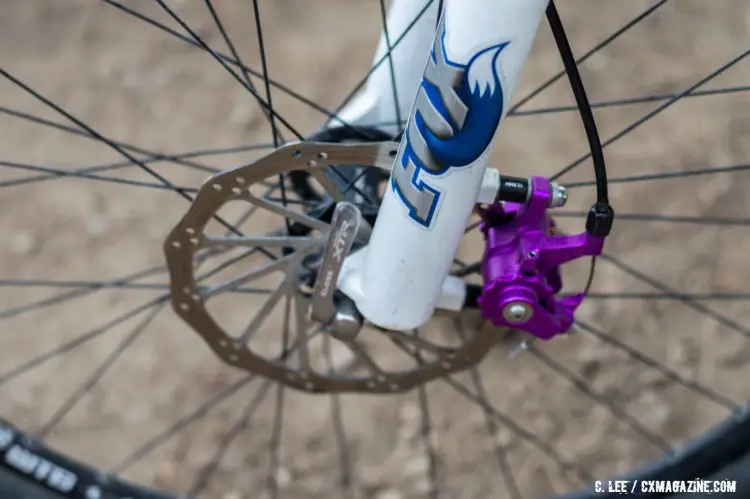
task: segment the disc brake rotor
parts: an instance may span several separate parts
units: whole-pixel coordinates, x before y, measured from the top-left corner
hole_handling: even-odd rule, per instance
[[[401,392],[436,378],[471,367],[480,361],[500,337],[496,329],[483,328],[461,333],[461,345],[441,346],[414,332],[385,331],[367,326],[358,336],[381,335],[410,359],[409,366],[396,369],[382,367],[356,340],[342,341],[330,337],[326,341],[338,341],[355,355],[367,373],[361,376],[332,374],[330,370],[316,368],[309,360],[308,344],[316,336],[329,334],[324,326],[311,318],[309,283],[304,283],[301,276],[309,272],[304,263],[311,256],[322,252],[329,236],[329,224],[303,212],[292,210],[275,200],[252,194],[250,188],[280,174],[304,171],[317,181],[336,203],[345,199],[330,178],[335,165],[360,165],[389,170],[399,146],[393,142],[358,144],[339,144],[307,142],[284,146],[252,164],[223,172],[209,178],[199,190],[188,211],[167,237],[164,248],[171,281],[171,300],[174,309],[225,363],[307,392],[336,392],[353,391],[382,393]],[[249,338],[263,321],[255,317],[242,335],[230,334],[205,305],[221,294],[230,292],[273,272],[284,273],[283,283],[268,297],[268,302],[286,295],[294,305],[290,308],[296,316],[297,327],[285,353],[276,357],[267,356],[251,348]],[[206,234],[206,227],[224,205],[233,201],[238,201],[282,216],[309,229],[301,236],[287,230],[259,235],[231,234],[222,238]],[[270,256],[271,260],[250,271],[239,271],[225,282],[203,287],[195,270],[200,261],[237,247],[259,250]],[[288,361],[293,354],[298,356],[300,365],[294,366]],[[269,313],[262,304],[256,314]],[[248,301],[248,308],[256,306]]]

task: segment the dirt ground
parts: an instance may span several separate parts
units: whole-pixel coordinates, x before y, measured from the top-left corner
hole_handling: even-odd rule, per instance
[[[76,289],[76,281],[108,281],[163,264],[162,242],[189,204],[172,191],[74,178],[59,178],[0,189],[0,280],[0,415],[31,432],[42,432],[55,421],[47,442],[75,457],[103,468],[124,468],[126,478],[171,490],[191,491],[218,451],[223,456],[201,493],[212,498],[264,497],[273,453],[269,442],[281,440],[280,464],[272,478],[284,498],[338,498],[342,468],[351,474],[351,497],[393,499],[429,496],[430,447],[434,447],[442,498],[510,497],[496,461],[496,445],[503,449],[523,497],[544,497],[582,486],[575,473],[562,471],[549,451],[501,421],[488,433],[485,411],[442,381],[400,396],[308,396],[253,380],[137,460],[129,454],[245,375],[223,364],[167,306],[142,333],[134,329],[149,313],[137,315],[101,333],[109,321],[164,293],[165,272],[136,281],[148,289],[110,288],[23,313],[6,311]],[[609,342],[610,338],[665,366],[680,377],[705,385],[740,404],[750,399],[750,351],[744,326],[750,313],[743,299],[681,303],[677,300],[591,299],[584,304],[579,317],[605,334],[602,338],[585,331],[542,346],[541,351],[590,387],[588,395],[530,352],[508,360],[513,341],[490,353],[479,369],[490,402],[518,425],[596,479],[624,471],[663,452],[658,440],[637,434],[640,427],[678,446],[728,416],[729,410],[688,389]],[[162,154],[226,147],[270,140],[266,122],[252,98],[210,56],[98,0],[30,0],[4,3],[0,17],[0,67],[108,138]],[[591,101],[681,92],[750,46],[750,5],[742,0],[674,0],[581,66]],[[259,2],[271,75],[325,108],[334,108],[366,71],[379,35],[380,13],[376,0],[268,0]],[[648,285],[648,278],[685,293],[748,293],[747,226],[621,220],[607,244],[607,253],[640,273],[640,280],[608,260],[598,263],[594,293],[665,293]],[[610,177],[742,164],[750,155],[750,93],[737,93],[682,100],[606,149]],[[744,218],[750,210],[747,173],[737,173],[611,185],[611,198],[618,213],[658,213],[689,217]],[[576,112],[511,118],[494,151],[504,173],[551,173],[588,150]],[[101,143],[2,114],[0,181],[38,175],[11,167],[19,163],[67,170],[124,159]],[[601,2],[567,0],[559,6],[575,51],[582,54],[648,6],[651,1]],[[251,1],[224,0],[216,7],[248,65],[260,68]],[[515,96],[524,95],[561,69],[549,31],[544,28]],[[62,124],[66,119],[4,78],[0,84],[0,105]],[[605,139],[659,106],[660,102],[597,109],[600,132]],[[210,45],[225,48],[203,2],[173,1],[169,3]],[[307,134],[324,122],[322,114],[289,98],[274,94],[279,113]],[[207,174],[172,163],[153,163],[153,168],[176,185],[198,187]],[[526,109],[574,103],[564,79],[533,100]],[[721,88],[750,82],[750,65],[745,59],[703,88]],[[217,169],[249,163],[256,151],[194,159]],[[15,368],[83,334],[88,340],[9,378]],[[571,189],[570,212],[584,210],[593,201],[593,189]],[[174,27],[154,2],[133,0],[125,3]],[[154,179],[133,167],[101,174],[154,183]],[[622,408],[640,422],[635,430],[590,394]],[[433,436],[425,443],[419,397],[427,397]],[[10,288],[8,280],[69,281],[67,287],[49,283]],[[586,162],[563,180],[590,180],[591,166]],[[464,245],[463,258],[482,250],[476,236]],[[560,218],[563,228],[581,230],[583,218]],[[279,400],[284,400],[281,433],[273,423]],[[586,275],[569,271],[569,285],[581,285]],[[473,379],[466,372],[454,378],[474,391]],[[53,416],[70,400],[75,401],[59,422]],[[70,398],[87,380],[91,386],[82,397]],[[248,298],[245,308],[255,310],[262,302]],[[708,318],[701,307],[710,309],[725,319]],[[337,435],[337,426],[345,428],[346,446]],[[263,396],[252,416],[256,393]]]

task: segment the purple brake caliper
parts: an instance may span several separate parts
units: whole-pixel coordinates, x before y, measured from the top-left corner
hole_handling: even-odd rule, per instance
[[[548,207],[553,206],[553,189],[549,179],[533,176],[526,202],[498,201],[482,212],[482,231],[485,235],[486,249],[483,257],[482,270],[484,281],[483,290],[478,302],[483,317],[496,325],[525,331],[545,341],[568,331],[573,323],[575,310],[583,301],[584,293],[561,297],[557,296],[562,287],[560,265],[581,257],[600,254],[611,223],[611,208],[594,205],[589,215],[586,231],[575,235],[554,235],[555,223],[547,214]]]

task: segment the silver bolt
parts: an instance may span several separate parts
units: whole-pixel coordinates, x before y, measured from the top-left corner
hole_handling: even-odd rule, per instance
[[[334,320],[328,329],[332,336],[342,341],[353,341],[358,335],[364,322],[363,317],[352,300],[343,294],[340,298]]]
[[[549,200],[549,207],[552,208],[560,207],[565,205],[567,201],[568,197],[567,191],[565,187],[555,183],[551,183],[551,196]]]
[[[508,357],[511,359],[515,358],[521,353],[528,350],[536,340],[536,338],[531,338],[531,339],[523,341],[515,347],[508,353]]]
[[[533,308],[528,303],[520,301],[512,302],[505,306],[502,313],[505,320],[514,324],[526,322],[533,316]]]

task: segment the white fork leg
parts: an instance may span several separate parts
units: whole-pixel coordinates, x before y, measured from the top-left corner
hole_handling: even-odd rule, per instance
[[[380,63],[368,79],[363,91],[346,106],[338,115],[342,121],[334,120],[328,126],[342,126],[341,122],[363,126],[375,126],[394,136],[402,127],[396,122],[398,118],[406,120],[412,107],[421,78],[438,19],[439,0],[392,0],[389,7],[386,25],[389,39],[392,46],[398,42],[387,58],[388,48],[387,39],[383,30],[373,62],[373,66]],[[391,73],[391,62],[394,69]],[[395,79],[395,91],[393,83]]]
[[[339,281],[339,287],[354,300],[364,317],[381,327],[400,330],[412,329],[424,323],[434,311],[479,191],[494,135],[507,109],[510,97],[529,53],[548,0],[449,0],[420,86],[412,87],[417,96],[372,235],[368,247],[350,257]],[[380,99],[392,93],[390,81],[383,78],[371,90]],[[396,75],[408,62],[399,59]],[[423,65],[424,60],[419,56],[410,63]]]

